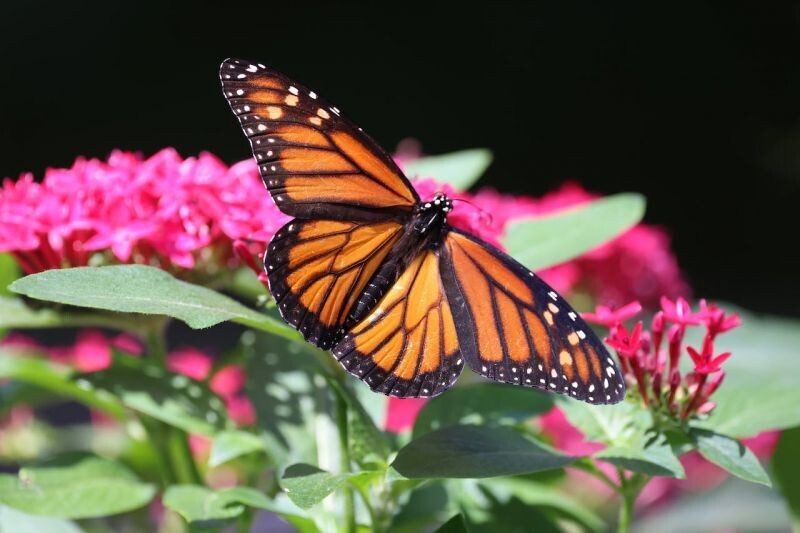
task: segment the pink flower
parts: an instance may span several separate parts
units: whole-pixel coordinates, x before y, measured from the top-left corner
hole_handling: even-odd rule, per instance
[[[240,426],[251,425],[255,423],[257,418],[254,406],[248,397],[244,395],[229,396],[224,398],[225,404],[230,418]]]
[[[231,252],[231,243],[237,239],[253,244],[253,253],[260,254],[275,231],[289,219],[277,209],[265,190],[253,161],[249,160],[228,167],[211,154],[204,153],[196,158],[182,159],[174,149],[165,149],[146,159],[130,152],[114,151],[107,161],[79,159],[68,169],[48,169],[40,185],[28,173],[15,182],[7,179],[0,190],[0,251],[12,252],[27,273],[53,268],[87,265],[91,255],[100,255],[105,262],[118,261],[191,268],[212,258],[223,261],[224,266],[236,266],[237,258]],[[200,254],[202,250],[210,247],[216,250],[214,254]]]
[[[386,416],[384,426],[386,430],[395,433],[400,433],[408,430],[412,428],[418,414],[427,401],[426,399],[418,398],[407,398],[403,399],[391,397],[388,399]]]
[[[642,330],[643,324],[640,320],[630,333],[625,326],[620,323],[613,327],[609,336],[605,341],[621,355],[627,357],[634,357],[642,346],[643,341],[642,336]]]
[[[710,333],[715,336],[718,334],[726,332],[739,326],[742,322],[738,314],[734,313],[728,315],[714,303],[707,303],[705,299],[701,299],[700,304],[702,319],[708,328]]]
[[[587,322],[610,327],[617,323],[623,322],[637,315],[641,312],[642,306],[638,301],[633,301],[615,310],[609,307],[602,305],[598,305],[594,313],[588,312],[580,314]]]
[[[731,356],[731,352],[726,352],[714,357],[710,354],[703,354],[699,353],[692,347],[688,345],[687,350],[694,363],[694,372],[701,374],[709,374],[721,371],[721,364]]]
[[[211,390],[221,396],[231,396],[241,391],[244,387],[246,380],[246,376],[244,370],[239,366],[233,365],[229,365],[218,370],[211,379],[209,385]]]
[[[198,349],[193,347],[183,347],[170,352],[167,357],[167,367],[170,371],[185,375],[196,380],[201,381],[206,379],[210,372],[213,364],[211,357]]]
[[[701,323],[703,317],[703,313],[693,313],[686,299],[680,297],[674,302],[665,296],[662,296],[660,300],[661,307],[664,314],[664,319],[675,324],[680,326],[697,325]]]
[[[74,348],[74,365],[80,372],[94,372],[108,368],[111,363],[111,350],[109,340],[99,331],[86,329],[79,332],[77,338]]]

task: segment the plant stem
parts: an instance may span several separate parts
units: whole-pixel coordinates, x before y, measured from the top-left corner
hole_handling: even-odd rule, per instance
[[[162,320],[152,324],[148,329],[146,335],[146,341],[148,350],[148,354],[152,362],[162,368],[166,368],[166,363],[167,349],[165,336],[167,320]]]
[[[634,514],[636,501],[641,491],[650,479],[647,475],[635,473],[626,479],[624,470],[617,468],[620,481],[619,490],[622,500],[622,504],[619,511],[618,530],[619,533],[627,533],[630,529]]]
[[[348,430],[348,407],[344,398],[339,394],[334,394],[335,400],[336,420],[338,431],[340,454],[340,467],[341,473],[345,474],[350,472],[351,462],[349,447]],[[347,483],[343,488],[344,507],[343,511],[344,517],[344,530],[350,533],[356,532],[356,527],[353,488]]]
[[[355,487],[359,494],[370,517],[372,528],[374,530],[378,529],[380,521],[371,503],[371,499],[370,495],[369,488],[365,486],[359,486]]]
[[[572,466],[590,474],[601,481],[616,492],[620,492],[620,487],[607,475],[601,470],[597,466],[592,459],[588,458],[586,460],[582,460],[575,463]]]
[[[178,483],[197,484],[203,484],[203,482],[191,453],[186,433],[178,428],[170,427],[164,427],[168,434],[167,441],[168,451],[168,455],[177,479]]]

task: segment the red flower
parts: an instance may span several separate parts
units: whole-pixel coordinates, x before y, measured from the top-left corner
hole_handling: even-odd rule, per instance
[[[708,304],[705,299],[701,299],[700,304],[702,319],[706,325],[711,336],[715,336],[733,329],[741,325],[742,321],[738,314],[734,313],[728,315],[714,303]]]
[[[612,329],[610,335],[605,341],[611,346],[621,355],[627,357],[635,357],[642,346],[643,341],[642,334],[643,323],[639,320],[630,333],[623,324],[619,323]]]
[[[425,404],[427,400],[422,398],[407,398],[403,399],[391,397],[388,399],[386,417],[384,426],[387,431],[398,433],[411,429],[419,412]]]
[[[633,301],[615,310],[610,307],[598,305],[593,313],[588,312],[580,314],[587,322],[605,326],[609,328],[617,324],[625,321],[635,316],[641,311],[642,307],[638,301]]]
[[[660,300],[661,305],[664,315],[664,319],[677,325],[684,326],[701,324],[703,317],[703,313],[693,313],[689,304],[683,297],[680,297],[674,302],[663,295]]]
[[[170,352],[167,358],[167,367],[170,371],[185,375],[193,379],[200,381],[205,380],[211,370],[213,363],[211,357],[198,349],[191,347],[183,347]]]
[[[716,356],[715,357],[710,354],[702,354],[697,352],[693,347],[689,346],[687,350],[694,363],[694,372],[701,374],[710,374],[721,370],[721,364],[731,356],[731,352],[726,352]]]

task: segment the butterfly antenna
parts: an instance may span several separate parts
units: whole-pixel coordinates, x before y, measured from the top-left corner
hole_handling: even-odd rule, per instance
[[[493,218],[492,214],[487,211],[476,204],[466,199],[460,198],[453,198],[452,202],[461,202],[465,203],[469,205],[478,211],[481,217],[482,221],[488,225],[493,225]]]

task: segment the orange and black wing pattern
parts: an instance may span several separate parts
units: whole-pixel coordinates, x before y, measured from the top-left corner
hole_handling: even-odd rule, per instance
[[[284,319],[300,331],[307,340],[320,347],[328,349],[343,336],[346,322],[351,311],[357,303],[373,290],[378,289],[380,294],[385,287],[375,287],[375,275],[402,234],[403,225],[393,221],[366,222],[327,220],[308,220],[294,219],[278,231],[270,243],[264,261],[271,292]]]
[[[325,101],[313,91],[261,64],[238,59],[227,59],[219,67],[223,92],[249,141],[262,178],[278,207],[285,213],[298,218],[373,221],[410,213],[420,198],[392,159],[366,134],[343,116],[338,108]]]
[[[608,404],[620,402],[625,396],[625,383],[616,363],[610,356],[602,343],[569,304],[533,273],[501,251],[458,230],[450,229],[443,242],[441,256],[441,274],[448,300],[452,308],[461,352],[472,369],[484,376],[497,381],[537,388],[570,396],[594,404]]]
[[[365,382],[372,390],[396,397],[430,397],[438,395],[452,386],[463,369],[463,361],[452,310],[440,278],[440,260],[437,251],[427,249],[419,254],[408,266],[371,311],[347,333],[343,340],[334,347],[333,354],[348,371]]]

